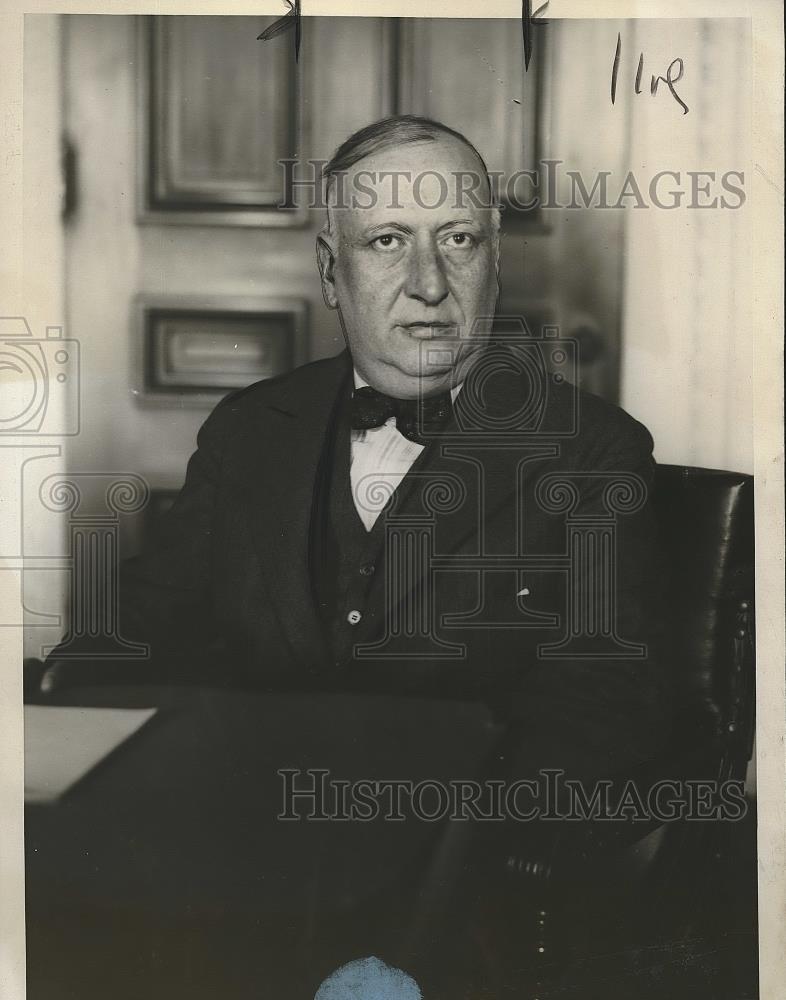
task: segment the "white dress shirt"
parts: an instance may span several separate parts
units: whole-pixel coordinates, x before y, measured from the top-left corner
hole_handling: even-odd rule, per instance
[[[381,511],[425,447],[407,438],[397,430],[395,417],[390,417],[383,425],[365,430],[351,429],[350,476],[353,500],[357,511],[367,531],[371,531]],[[355,369],[354,384],[356,389],[368,385]],[[451,397],[454,402],[461,388],[462,382],[451,390]]]

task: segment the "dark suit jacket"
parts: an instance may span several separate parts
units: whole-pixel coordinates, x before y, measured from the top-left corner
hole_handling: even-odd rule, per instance
[[[652,439],[646,429],[620,409],[566,383],[550,382],[533,407],[533,390],[511,371],[495,371],[482,383],[470,373],[445,434],[426,448],[397,494],[389,519],[390,530],[425,530],[436,571],[409,573],[409,601],[429,601],[433,638],[389,636],[383,647],[367,648],[383,639],[401,605],[391,601],[387,571],[376,572],[355,640],[366,647],[337,665],[332,658],[315,608],[309,566],[309,543],[318,468],[341,394],[351,388],[351,362],[347,352],[235,393],[218,405],[202,427],[183,488],[149,550],[123,567],[121,619],[123,637],[150,643],[153,673],[187,678],[205,670],[230,682],[276,689],[320,688],[479,702],[519,729],[521,768],[561,767],[592,773],[621,770],[651,755],[662,735],[662,683],[657,653],[660,573],[656,532],[649,504],[631,503],[632,513],[615,515],[616,548],[608,565],[615,576],[617,637],[646,648],[646,655],[627,655],[624,647],[595,636],[559,655],[542,647],[559,643],[582,601],[607,585],[593,578],[577,581],[565,567],[569,545],[593,545],[575,534],[576,526],[608,524],[609,483],[622,477],[622,494],[653,479]]]

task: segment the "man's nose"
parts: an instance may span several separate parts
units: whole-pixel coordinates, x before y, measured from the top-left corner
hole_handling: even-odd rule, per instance
[[[436,247],[430,241],[418,244],[412,248],[407,279],[406,294],[431,306],[437,305],[444,300],[448,293],[448,287],[444,271],[444,265]]]

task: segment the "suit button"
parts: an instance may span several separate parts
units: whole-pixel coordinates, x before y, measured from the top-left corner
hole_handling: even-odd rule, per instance
[[[375,571],[375,565],[372,563],[368,563],[361,566],[360,571],[361,575],[368,577],[372,575]]]
[[[347,620],[349,624],[354,625],[358,624],[361,620],[362,616],[361,612],[357,610],[351,610],[347,615]]]

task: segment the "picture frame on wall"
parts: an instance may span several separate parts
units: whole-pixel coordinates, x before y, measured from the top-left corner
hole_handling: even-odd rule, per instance
[[[295,298],[214,296],[143,296],[135,301],[137,398],[141,405],[212,407],[226,394],[254,382],[283,374],[307,360],[307,303]]]

